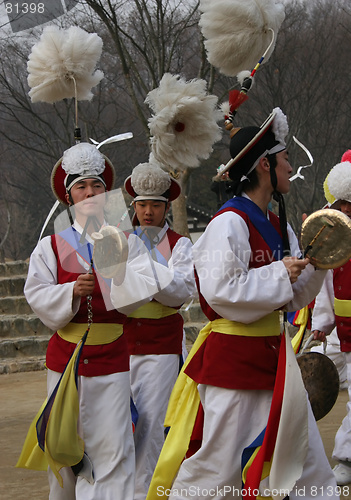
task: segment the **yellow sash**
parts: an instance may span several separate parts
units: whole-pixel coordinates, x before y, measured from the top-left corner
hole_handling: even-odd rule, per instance
[[[84,442],[77,432],[79,409],[78,393],[75,381],[75,373],[78,353],[81,346],[81,341],[77,346],[60,380],[46,429],[44,451],[39,447],[36,429],[37,422],[47,404],[47,400],[45,400],[37,415],[32,422],[27,435],[21,454],[15,467],[37,470],[47,470],[49,465],[55,475],[61,487],[63,487],[63,481],[59,472],[62,467],[72,466],[78,463],[82,459],[84,452]]]
[[[346,317],[351,317],[351,300],[343,300],[335,298],[334,299],[334,309],[335,313],[337,316]]]
[[[123,333],[123,325],[114,323],[92,323],[85,345],[102,345],[111,343],[119,338]],[[76,344],[78,344],[88,327],[88,324],[82,323],[71,323],[73,322],[67,324],[64,328],[58,330],[57,332],[60,337],[69,342]]]
[[[178,313],[177,309],[166,306],[159,303],[160,302],[152,301],[148,303],[141,306],[131,314],[128,315],[129,317],[134,318],[159,319]]]
[[[164,425],[170,429],[160,454],[149,489],[146,500],[158,500],[162,497],[167,498],[173,481],[184,458],[189,445],[200,401],[196,382],[186,375],[184,371],[195,354],[212,331],[232,335],[261,336],[280,335],[280,314],[278,310],[274,312],[251,324],[244,324],[222,319],[218,319],[208,323],[200,332],[184,364],[173,389],[170,399]]]
[[[263,337],[272,336],[277,336],[281,334],[280,315],[280,311],[274,311],[274,312],[254,322],[246,324],[241,323],[224,319],[217,319],[209,323],[211,326],[211,330],[220,333],[241,336]]]

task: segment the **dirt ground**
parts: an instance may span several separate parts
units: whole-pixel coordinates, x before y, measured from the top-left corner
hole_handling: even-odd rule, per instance
[[[1,446],[0,461],[0,500],[48,500],[48,487],[46,473],[15,468],[28,428],[46,396],[46,374],[43,370],[38,372],[30,372],[0,375],[0,393],[1,397],[0,414],[0,442]],[[335,433],[346,412],[347,392],[342,390],[334,407],[329,414],[319,421],[319,426],[327,456],[331,458]],[[351,494],[343,497],[351,500]],[[329,460],[333,466],[333,460]]]

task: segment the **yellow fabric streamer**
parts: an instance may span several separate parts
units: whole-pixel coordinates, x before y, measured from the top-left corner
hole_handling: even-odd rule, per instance
[[[87,345],[103,345],[111,343],[118,339],[123,333],[123,325],[115,323],[92,323],[90,326],[89,335],[85,343]],[[82,338],[82,332],[86,331],[89,324],[69,322],[64,328],[57,330],[58,335],[65,340],[72,343],[78,344]]]
[[[197,413],[200,401],[199,395],[196,382],[185,374],[184,370],[188,365],[190,361],[212,330],[212,326],[209,322],[200,332],[184,364],[173,389],[170,399],[165,420],[165,426],[171,426],[160,454],[149,489],[146,500],[157,500],[162,497],[166,498],[170,495],[167,491],[171,486],[174,478],[184,458],[188,448]]]
[[[48,462],[43,451],[39,446],[37,439],[36,428],[36,424],[46,405],[48,399],[46,399],[31,424],[24,443],[21,454],[16,465],[17,468],[23,468],[36,470],[43,471],[47,470],[48,466]]]
[[[80,462],[84,454],[84,442],[78,434],[77,430],[79,411],[79,406],[78,393],[75,380],[75,366],[81,346],[82,340],[76,347],[59,382],[57,392],[52,407],[46,429],[45,438],[45,452],[40,448],[37,441],[36,424],[46,405],[46,400],[31,425],[16,467],[38,470],[46,470],[49,465],[56,477],[61,487],[63,486],[63,481],[59,471],[62,467],[72,466]]]
[[[132,313],[127,316],[134,318],[159,319],[178,313],[177,309],[163,305],[156,301],[150,301],[150,302],[141,306]]]
[[[337,316],[346,317],[351,317],[351,300],[343,300],[335,298],[334,299],[334,309],[335,313]]]
[[[300,310],[296,319],[295,322],[296,325],[299,325],[299,329],[291,341],[295,355],[298,351],[307,325],[309,316],[309,310],[308,306],[306,306]]]
[[[171,486],[188,448],[200,402],[200,398],[197,388],[197,383],[185,374],[184,371],[195,354],[212,331],[231,335],[262,336],[264,331],[264,336],[280,334],[280,313],[276,311],[251,324],[238,323],[224,319],[219,319],[208,323],[200,332],[184,364],[173,389],[166,414],[164,425],[170,429],[159,457],[149,489],[146,500],[158,500],[162,497],[168,498]]]

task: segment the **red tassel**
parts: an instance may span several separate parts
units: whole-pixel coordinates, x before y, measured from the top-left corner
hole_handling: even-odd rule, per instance
[[[229,100],[230,110],[232,113],[239,108],[241,104],[245,102],[248,98],[248,95],[243,92],[241,92],[238,90],[233,90],[229,92]]]

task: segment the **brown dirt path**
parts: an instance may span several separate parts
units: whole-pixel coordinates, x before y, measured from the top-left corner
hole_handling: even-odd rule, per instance
[[[49,491],[47,482],[46,473],[15,468],[28,428],[46,396],[46,371],[30,372],[0,375],[0,395],[1,399],[0,410],[0,442],[1,446],[0,461],[0,500],[47,500]],[[341,391],[336,404],[329,414],[318,422],[327,455],[330,459],[333,447],[335,433],[346,412],[347,392]],[[351,494],[342,497],[351,500]],[[332,459],[330,464],[334,465]]]

